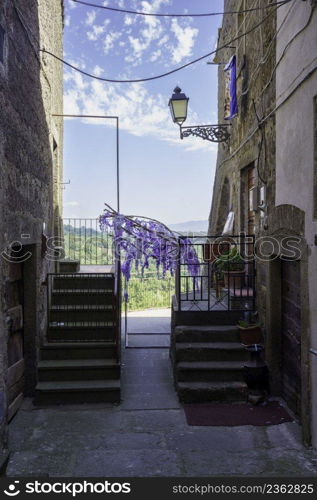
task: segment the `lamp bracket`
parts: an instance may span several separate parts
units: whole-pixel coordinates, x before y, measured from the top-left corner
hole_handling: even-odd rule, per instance
[[[191,136],[196,136],[208,141],[218,143],[226,142],[229,140],[230,136],[229,130],[230,124],[221,124],[219,125],[206,125],[188,126],[184,126],[184,127],[180,125],[180,135],[181,139]]]

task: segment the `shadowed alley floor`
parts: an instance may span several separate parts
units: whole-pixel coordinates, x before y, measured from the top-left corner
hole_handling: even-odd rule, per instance
[[[268,427],[191,427],[187,425],[184,414],[174,391],[168,349],[126,349],[123,356],[122,385],[122,404],[118,406],[84,406],[35,409],[28,400],[12,422],[10,428],[10,443],[11,455],[7,470],[7,476],[66,476],[70,477],[159,476],[264,475],[304,476],[317,474],[317,456],[300,444],[300,429],[294,422]]]

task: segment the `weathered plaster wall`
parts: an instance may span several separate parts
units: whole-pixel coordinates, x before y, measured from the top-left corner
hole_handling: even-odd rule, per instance
[[[29,307],[24,311],[25,333],[25,358],[27,379],[26,392],[31,395],[35,381],[36,347],[45,330],[46,303],[45,290],[42,283],[50,266],[42,255],[42,243],[43,223],[47,235],[53,235],[54,231],[53,213],[61,210],[61,192],[59,183],[62,177],[62,123],[60,119],[53,120],[51,114],[62,112],[62,67],[55,62],[42,57],[39,48],[43,46],[57,54],[62,55],[62,2],[47,0],[16,0],[17,12],[11,0],[2,0],[0,6],[0,22],[6,33],[5,42],[5,63],[0,65],[0,162],[1,172],[0,195],[0,253],[4,250],[8,256],[11,252],[10,246],[13,241],[21,242],[33,254],[24,265],[25,292],[31,292],[32,296],[28,296]],[[7,415],[7,347],[9,332],[8,317],[10,289],[14,273],[14,264],[10,264],[0,256],[0,443],[4,441],[5,447],[5,427]],[[53,152],[53,135],[58,147],[55,164]]]
[[[276,205],[291,204],[302,210],[305,215],[304,237],[307,244],[307,254],[303,260],[308,270],[303,276],[302,286],[307,287],[307,303],[302,306],[308,308],[307,317],[302,334],[303,340],[307,339],[301,352],[308,371],[310,363],[311,374],[310,381],[306,376],[303,382],[311,386],[311,393],[312,417],[311,428],[313,444],[317,448],[317,356],[308,354],[309,348],[317,349],[317,249],[315,242],[317,231],[317,220],[314,214],[314,198],[316,201],[314,162],[316,151],[316,120],[314,100],[317,96],[317,8],[313,9],[310,2],[296,0],[289,15],[286,5],[278,10],[277,25],[280,32],[277,43],[277,62],[281,58],[276,75],[276,103],[278,108],[276,112]]]

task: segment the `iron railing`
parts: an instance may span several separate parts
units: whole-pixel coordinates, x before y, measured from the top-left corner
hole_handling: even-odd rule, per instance
[[[63,243],[65,258],[79,260],[82,265],[114,265],[113,237],[112,233],[109,228],[101,232],[99,225],[99,218],[67,218],[63,220]]]
[[[187,238],[190,242],[190,247],[183,237],[179,237],[179,259],[176,277],[176,295],[179,311],[255,311],[255,278],[254,235],[242,235],[236,236],[195,236]],[[183,257],[189,250],[195,250],[197,261],[193,260],[191,270],[188,270],[187,259]]]

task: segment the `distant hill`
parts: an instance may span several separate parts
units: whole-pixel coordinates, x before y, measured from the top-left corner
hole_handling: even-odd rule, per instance
[[[168,227],[173,230],[181,232],[202,232],[206,234],[207,234],[208,230],[208,221],[206,220],[200,220],[196,221],[190,221],[179,223],[173,224],[169,224]]]

